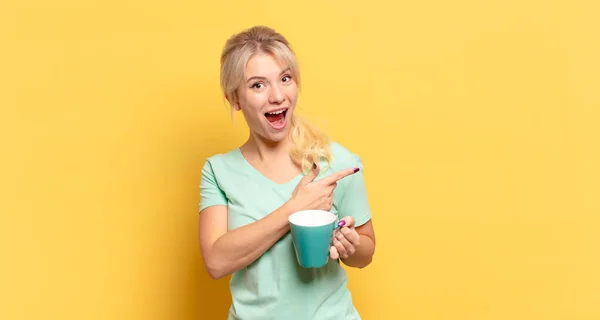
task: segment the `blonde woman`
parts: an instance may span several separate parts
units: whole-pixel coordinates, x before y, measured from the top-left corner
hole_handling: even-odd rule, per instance
[[[371,263],[375,248],[375,236],[359,157],[337,143],[329,141],[326,135],[294,115],[300,83],[300,74],[295,56],[287,40],[269,27],[257,26],[232,36],[226,43],[221,55],[221,86],[233,112],[241,111],[250,129],[248,141],[236,149],[209,157],[203,166],[200,189],[200,208],[199,239],[206,270],[214,280],[232,274],[230,285],[232,304],[229,310],[229,319],[302,319],[360,319],[347,286],[346,274],[340,263],[350,267],[363,268]],[[330,250],[330,261],[322,268],[306,269],[299,266],[296,260],[288,225],[288,218],[292,213],[307,209],[320,209],[335,213],[346,225],[336,229]]]

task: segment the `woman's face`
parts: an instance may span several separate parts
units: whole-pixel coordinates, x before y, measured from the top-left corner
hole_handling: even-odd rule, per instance
[[[237,90],[238,106],[241,110],[252,133],[259,138],[269,141],[277,142],[287,137],[289,131],[291,119],[297,100],[297,85],[288,66],[279,64],[270,54],[259,54],[250,59],[246,67],[246,78],[244,84]]]

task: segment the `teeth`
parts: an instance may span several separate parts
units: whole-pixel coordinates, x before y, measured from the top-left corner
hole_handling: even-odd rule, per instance
[[[274,112],[270,112],[267,114],[275,115],[283,113],[285,110],[281,110],[279,111]]]

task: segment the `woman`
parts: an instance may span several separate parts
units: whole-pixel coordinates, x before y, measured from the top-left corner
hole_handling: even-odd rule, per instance
[[[235,35],[227,41],[221,56],[221,86],[233,112],[241,111],[250,129],[249,138],[243,145],[227,153],[214,155],[207,159],[202,170],[199,232],[201,249],[206,269],[212,278],[217,279],[231,274],[230,286],[232,298],[228,319],[303,319],[360,319],[348,290],[346,274],[339,261],[350,267],[362,268],[371,263],[375,245],[375,237],[362,172],[362,160],[339,144],[328,140],[327,136],[294,115],[300,81],[296,59],[285,38],[270,28],[258,26]],[[288,217],[294,212],[307,209],[327,210],[342,218],[346,225],[336,229],[330,250],[330,260],[326,266],[316,269],[305,269],[298,265],[289,232]]]

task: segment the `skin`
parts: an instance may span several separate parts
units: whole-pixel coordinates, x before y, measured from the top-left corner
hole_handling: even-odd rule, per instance
[[[249,139],[239,148],[247,161],[267,178],[279,183],[287,182],[302,172],[289,156],[293,144],[289,141],[290,119],[295,109],[298,96],[297,85],[287,67],[268,54],[261,54],[251,58],[246,67],[246,78],[244,83],[236,92],[238,99],[234,101],[227,97],[237,110],[242,112],[250,130]],[[231,231],[227,231],[227,206],[212,206],[205,209],[200,213],[199,230],[199,239],[206,269],[212,278],[217,279],[233,273],[245,267],[256,260],[276,242],[289,231],[288,216],[297,211],[311,209],[331,210],[333,192],[339,180],[356,172],[353,168],[344,169],[320,180],[313,181],[321,169],[316,165],[297,185],[290,199],[279,208],[257,221]],[[345,226],[336,230],[330,251],[331,259],[340,259],[348,266],[362,268],[371,263],[375,247],[375,236],[371,221],[359,227],[354,226],[354,220],[350,217],[344,217]],[[264,113],[281,108],[287,108],[285,127],[280,129],[272,128]]]

